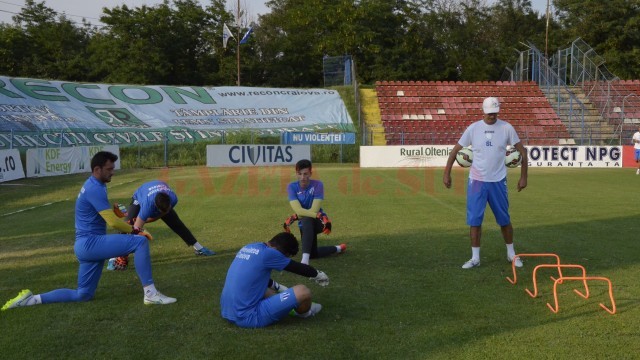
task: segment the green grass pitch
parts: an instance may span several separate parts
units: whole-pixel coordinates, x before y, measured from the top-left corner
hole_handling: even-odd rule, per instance
[[[147,225],[155,239],[151,245],[154,278],[159,289],[179,302],[166,306],[143,306],[141,287],[134,270],[104,273],[94,300],[86,303],[55,304],[15,309],[0,313],[0,358],[101,359],[105,358],[210,359],[298,358],[307,359],[631,359],[640,357],[640,239],[638,193],[640,178],[633,169],[530,169],[529,187],[518,194],[515,189],[519,169],[509,170],[510,201],[517,253],[556,252],[564,263],[584,265],[589,275],[608,277],[613,283],[618,313],[611,316],[597,305],[610,303],[605,285],[595,282],[590,285],[591,297],[585,300],[572,293],[580,284],[564,283],[559,290],[560,311],[554,315],[545,304],[552,301],[551,270],[541,271],[538,298],[530,298],[523,289],[532,287],[531,269],[544,260],[526,259],[515,286],[504,279],[512,274],[498,227],[489,209],[485,217],[480,268],[464,271],[460,267],[471,255],[465,218],[465,170],[455,168],[453,189],[447,190],[442,185],[442,169],[361,169],[354,165],[318,165],[313,177],[324,181],[326,190],[325,208],[333,223],[332,235],[320,235],[320,244],[348,243],[347,253],[311,262],[328,274],[332,282],[324,289],[305,278],[286,273],[273,273],[274,278],[285,285],[306,284],[324,309],[312,319],[287,318],[275,326],[256,330],[239,329],[219,317],[219,296],[228,267],[238,249],[248,242],[269,240],[290,213],[285,188],[295,178],[291,168],[216,169],[195,167],[117,172],[109,186],[109,199],[127,203],[135,187],[150,179],[165,179],[179,194],[178,214],[201,242],[219,253],[212,258],[200,258],[161,222]],[[39,294],[59,287],[76,288],[77,263],[73,253],[74,229],[74,201],[86,174],[52,178],[24,179],[0,186],[0,305],[26,287]]]

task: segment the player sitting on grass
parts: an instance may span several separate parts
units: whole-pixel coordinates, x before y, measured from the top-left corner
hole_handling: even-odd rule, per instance
[[[62,302],[79,302],[93,299],[101,276],[105,260],[117,256],[134,253],[136,271],[143,287],[143,304],[168,304],[176,302],[175,298],[165,296],[156,289],[152,276],[148,234],[138,229],[133,229],[115,216],[108,200],[106,183],[111,181],[118,156],[109,152],[102,151],[95,154],[91,161],[92,175],[86,180],[77,197],[75,208],[75,221],[76,235],[74,251],[79,264],[77,280],[77,289],[59,289],[34,296],[30,290],[23,290],[14,298],[6,302],[0,310],[5,310],[17,307]],[[106,234],[107,224],[119,231],[128,234]]]
[[[172,231],[173,230],[188,246],[192,246],[196,255],[209,256],[215,255],[215,252],[201,245],[179,217],[175,210],[178,200],[176,193],[165,183],[159,180],[155,180],[143,184],[137,189],[133,195],[131,203],[127,211],[122,213],[118,205],[114,206],[114,212],[123,218],[135,228],[142,228],[147,223],[162,219]],[[109,259],[108,270],[125,270],[128,263],[128,257]]]
[[[266,243],[259,242],[246,245],[237,253],[228,271],[220,300],[222,317],[235,325],[246,328],[259,328],[268,326],[282,319],[293,310],[294,315],[305,318],[313,316],[321,310],[322,306],[312,302],[310,290],[304,285],[299,284],[289,288],[279,284],[270,278],[272,270],[280,271],[285,270],[302,276],[309,277],[321,286],[328,286],[329,278],[325,273],[305,264],[289,259],[298,253],[298,240],[290,233],[283,232],[278,234]]]
[[[289,203],[294,213],[286,219],[283,225],[286,232],[289,232],[291,224],[298,220],[301,235],[302,247],[302,263],[309,264],[309,258],[318,258],[328,256],[335,253],[340,253],[346,251],[346,244],[342,244],[335,246],[328,246],[318,247],[317,242],[317,234],[321,233],[330,234],[332,226],[331,222],[326,214],[321,207],[322,202],[324,198],[324,187],[321,181],[311,179],[312,171],[312,165],[310,161],[305,159],[297,162],[295,167],[296,175],[298,180],[289,184],[287,190]]]

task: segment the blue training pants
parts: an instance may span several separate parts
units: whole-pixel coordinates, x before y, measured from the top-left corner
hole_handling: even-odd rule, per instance
[[[71,302],[88,301],[93,298],[101,276],[105,260],[113,257],[124,256],[133,252],[136,272],[143,286],[153,284],[150,253],[148,240],[145,236],[126,234],[111,234],[107,235],[95,235],[79,237],[75,240],[74,251],[79,262],[78,279],[77,289],[58,289],[41,294],[42,303]]]

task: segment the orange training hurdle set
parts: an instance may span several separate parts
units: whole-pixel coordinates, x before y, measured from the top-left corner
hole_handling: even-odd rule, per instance
[[[590,296],[587,281],[592,280],[606,281],[608,283],[609,295],[611,302],[611,309],[606,306],[602,303],[598,304],[610,314],[616,314],[616,307],[613,295],[612,284],[608,278],[602,277],[587,276],[584,266],[573,264],[561,264],[559,256],[555,254],[547,253],[541,253],[539,254],[518,254],[513,258],[534,257],[552,257],[556,259],[556,264],[545,264],[537,265],[533,271],[533,293],[528,289],[524,290],[532,297],[536,297],[538,293],[537,280],[537,271],[541,268],[556,268],[558,271],[558,278],[550,277],[554,281],[553,292],[555,307],[548,303],[546,304],[552,312],[557,313],[559,309],[557,289],[558,285],[563,283],[565,280],[570,281],[578,280],[582,281],[585,289],[583,293],[574,288],[574,292],[586,299]],[[562,272],[562,268],[576,268],[582,270],[582,276],[578,277],[571,277],[563,276]],[[517,280],[516,273],[515,261],[512,261],[513,278],[506,277],[511,284],[516,284]]]

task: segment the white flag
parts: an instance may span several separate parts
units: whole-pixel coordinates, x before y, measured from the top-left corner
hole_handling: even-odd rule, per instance
[[[226,49],[228,40],[230,38],[234,38],[234,37],[231,31],[226,24],[225,22],[223,25],[223,32],[222,30],[223,36],[223,48]]]

